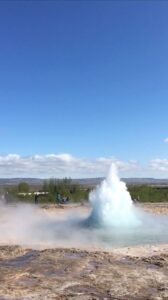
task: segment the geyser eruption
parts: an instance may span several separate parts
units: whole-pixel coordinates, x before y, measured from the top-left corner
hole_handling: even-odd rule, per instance
[[[58,247],[74,247],[91,249],[96,248],[111,249],[115,247],[131,246],[135,245],[164,243],[168,243],[168,217],[163,215],[158,216],[150,213],[146,213],[136,206],[132,201],[129,193],[124,182],[120,181],[116,168],[113,164],[107,177],[95,190],[90,193],[90,202],[92,207],[89,205],[75,207],[68,204],[63,210],[58,208],[50,207],[43,209],[39,206],[17,203],[11,203],[5,204],[5,200],[4,196],[0,197],[0,245],[5,244],[12,245],[16,244],[35,248]]]
[[[125,183],[120,180],[118,175],[116,166],[112,163],[107,177],[95,190],[90,193],[90,201],[93,208],[91,215],[89,219],[89,224],[92,225],[104,226],[117,227],[134,227],[141,224],[138,218],[137,213],[134,206],[130,195],[128,191]]]

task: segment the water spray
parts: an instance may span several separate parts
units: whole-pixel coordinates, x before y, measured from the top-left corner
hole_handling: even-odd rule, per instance
[[[91,215],[89,219],[89,223],[94,225],[112,227],[133,227],[138,226],[142,223],[138,218],[138,213],[135,208],[132,200],[125,183],[120,180],[117,170],[116,166],[112,163],[107,177],[95,190],[91,192],[89,198],[91,205],[93,208]]]

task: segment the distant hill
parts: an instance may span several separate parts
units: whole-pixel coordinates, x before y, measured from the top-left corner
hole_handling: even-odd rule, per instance
[[[168,185],[168,179],[164,179],[146,178],[122,178],[120,179],[126,183],[126,184],[131,185],[140,185],[144,184],[151,185]],[[75,182],[86,185],[96,185],[100,183],[104,178],[102,177],[100,178],[94,178],[76,179],[76,180],[74,179]]]
[[[21,182],[26,182],[30,185],[42,185],[43,183],[43,179],[35,178],[0,178],[0,186],[4,186],[17,185]]]
[[[122,178],[122,179],[126,184],[131,185],[140,185],[144,184],[151,185],[164,185],[168,186],[168,179],[164,179],[146,178]],[[32,185],[39,186],[43,184],[44,179],[36,178],[0,178],[0,186],[6,186],[17,185],[21,182],[26,182],[30,185]],[[102,177],[98,177],[100,178],[92,178],[76,179],[72,179],[72,182],[78,184],[91,186],[95,186],[101,182],[104,178]]]
[[[126,182],[128,184],[140,185],[144,184],[153,185],[168,185],[168,179],[163,179],[147,178],[123,178],[122,180]]]

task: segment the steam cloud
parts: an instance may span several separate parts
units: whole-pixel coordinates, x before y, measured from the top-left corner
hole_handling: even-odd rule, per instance
[[[1,244],[29,246],[31,247],[33,246],[38,248],[41,247],[61,247],[74,246],[74,244],[79,245],[81,240],[82,228],[80,234],[79,231],[78,225],[83,219],[83,215],[80,216],[80,212],[77,212],[78,216],[73,213],[65,212],[62,210],[52,211],[45,210],[30,204],[23,204],[19,203],[12,206],[10,205],[5,205],[3,199],[1,199],[0,212],[0,242]]]

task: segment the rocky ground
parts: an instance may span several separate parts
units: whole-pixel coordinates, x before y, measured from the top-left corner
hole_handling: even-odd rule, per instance
[[[0,246],[0,300],[41,299],[60,299],[89,300],[104,299],[129,300],[152,299],[150,300],[168,299],[168,245],[157,245],[153,246],[141,246],[128,248],[116,249],[110,252],[106,252],[102,249],[95,251],[81,249],[48,249],[40,250],[28,249],[17,246]],[[145,209],[160,213],[160,206],[154,205],[146,205]],[[164,213],[168,213],[168,206],[164,208]]]
[[[78,300],[93,299],[131,299],[152,299],[168,299],[168,254],[162,253],[158,255],[137,257],[137,256],[119,255],[100,251],[94,252],[72,249],[48,249],[40,251],[29,249],[25,249],[15,246],[11,247],[8,246],[0,248],[1,252],[0,269],[0,299],[55,299],[74,299]]]
[[[144,210],[148,212],[149,212],[159,215],[159,214],[163,214],[168,215],[168,204],[167,202],[164,202],[160,203],[146,203],[136,204]]]

